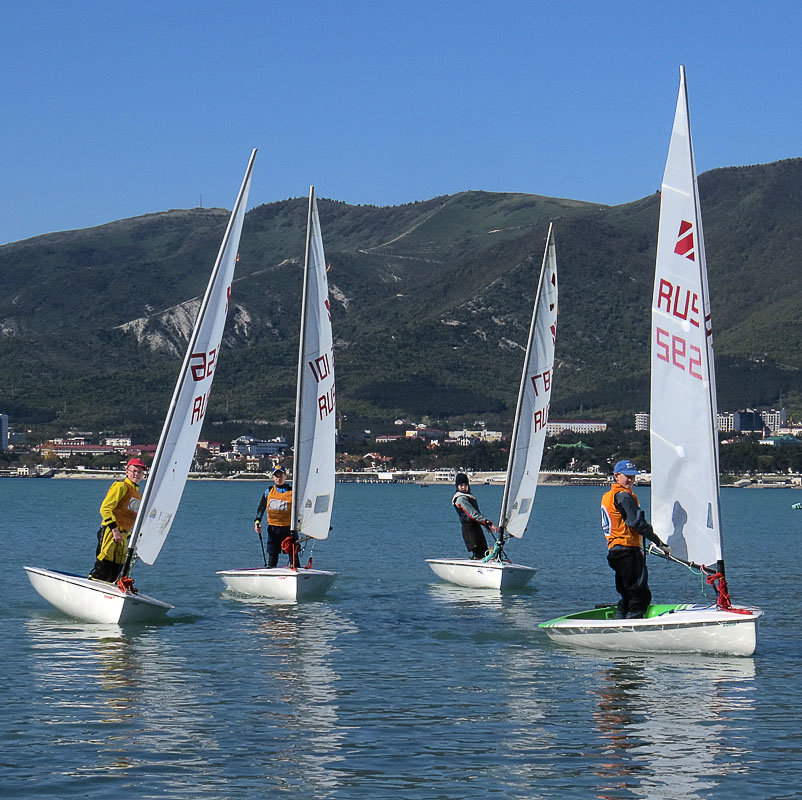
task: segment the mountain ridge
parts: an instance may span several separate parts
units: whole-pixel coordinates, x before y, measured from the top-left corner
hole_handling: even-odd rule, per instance
[[[552,416],[595,415],[626,422],[631,412],[648,408],[648,322],[659,203],[659,193],[615,206],[519,193],[468,191],[395,206],[359,206],[318,198],[330,274],[339,404],[345,425],[378,425],[398,416],[484,418],[503,426],[511,417],[546,230],[554,222],[560,285],[560,306]],[[157,427],[170,396],[197,304],[207,281],[229,213],[224,209],[190,209],[159,212],[77,231],[50,233],[0,247],[0,270],[7,290],[0,301],[0,406],[22,421],[88,427]],[[784,402],[802,412],[802,327],[798,323],[802,192],[802,158],[768,164],[715,169],[699,177],[709,268],[721,408]],[[230,316],[206,423],[246,418],[284,420],[292,415],[307,198],[292,198],[255,207],[246,216]]]

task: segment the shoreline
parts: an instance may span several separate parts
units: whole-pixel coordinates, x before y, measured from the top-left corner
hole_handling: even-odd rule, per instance
[[[434,473],[410,473],[400,472],[398,477],[387,477],[391,473],[337,473],[336,482],[341,483],[432,486],[445,486],[453,489],[453,477],[444,478]],[[123,473],[116,471],[62,471],[47,475],[4,475],[0,477],[32,479],[120,480]],[[562,477],[549,472],[539,477],[538,486],[586,486],[603,487],[609,484],[609,478],[578,474]],[[265,473],[237,474],[233,476],[220,476],[209,474],[191,474],[187,477],[187,481],[252,482],[270,482],[271,476]],[[802,485],[765,479],[743,484],[740,480],[736,483],[720,485],[721,489],[802,489]],[[495,472],[476,472],[471,477],[472,485],[504,486],[505,473]],[[637,487],[650,487],[650,482],[637,483]]]

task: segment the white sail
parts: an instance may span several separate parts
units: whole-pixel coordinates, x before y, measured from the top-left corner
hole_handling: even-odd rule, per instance
[[[685,73],[682,66],[678,100],[662,187],[652,312],[651,351],[651,399],[652,523],[657,534],[670,545],[674,555],[701,564],[714,565],[722,559],[719,505],[717,411],[708,285],[700,206],[690,129]]]
[[[310,189],[298,367],[293,482],[293,527],[300,534],[316,539],[326,539],[329,532],[335,484],[335,466],[336,422],[333,343],[325,257],[314,190]]]
[[[550,224],[539,280],[522,374],[499,525],[507,535],[522,537],[528,522],[535,495],[545,439],[552,385],[556,333],[558,293],[556,251]]]
[[[250,185],[252,169],[256,153],[255,148],[251,155],[239,194],[228,224],[196,321],[147,481],[129,545],[145,563],[152,564],[157,557],[173,522],[181,497],[202,426],[219,354]]]

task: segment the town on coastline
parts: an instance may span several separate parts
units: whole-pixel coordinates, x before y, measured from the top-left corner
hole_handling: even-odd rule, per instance
[[[337,480],[343,482],[414,483],[422,485],[452,484],[457,471],[466,471],[475,483],[504,484],[509,434],[487,428],[481,420],[470,428],[446,430],[430,426],[432,421],[416,422],[397,418],[390,432],[338,433]],[[753,487],[802,487],[802,425],[791,424],[784,409],[748,410],[718,413],[721,448],[722,485]],[[0,477],[106,477],[120,470],[128,457],[152,458],[157,444],[135,444],[129,436],[72,430],[44,441],[34,441],[31,432],[9,422],[8,414],[0,414]],[[637,482],[648,485],[650,478],[648,463],[649,413],[636,413],[632,429],[611,428],[606,422],[594,420],[552,420],[547,425],[547,444],[541,468],[540,483],[558,485],[602,485],[608,481],[612,462],[619,456],[632,457],[643,471]],[[266,480],[275,466],[280,464],[291,472],[292,446],[282,435],[268,440],[244,434],[228,443],[199,440],[189,478]]]

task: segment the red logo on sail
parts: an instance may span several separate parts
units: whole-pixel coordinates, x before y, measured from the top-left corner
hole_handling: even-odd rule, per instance
[[[694,242],[693,225],[689,221],[681,220],[677,241],[674,252],[691,260],[695,260],[695,247]]]

